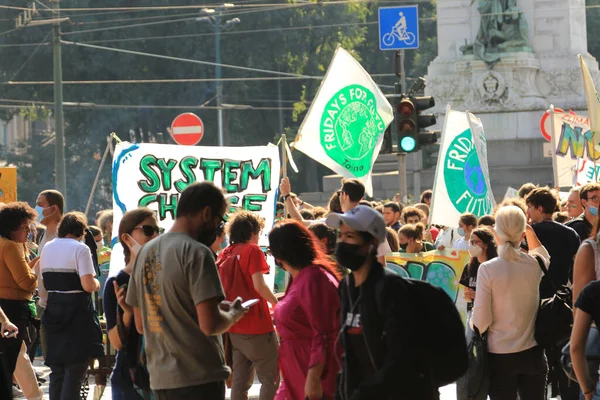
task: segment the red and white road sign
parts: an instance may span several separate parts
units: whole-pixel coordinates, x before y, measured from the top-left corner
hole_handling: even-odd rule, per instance
[[[177,143],[181,145],[188,145],[193,146],[200,142],[204,133],[204,128],[202,120],[196,115],[192,113],[184,113],[176,117],[173,121],[171,127],[171,135],[175,141]]]
[[[540,122],[540,130],[543,136],[547,141],[551,142],[551,122],[547,119],[550,115],[550,111],[548,109],[543,115]],[[554,110],[558,113],[564,113],[564,110],[561,109],[555,106]]]

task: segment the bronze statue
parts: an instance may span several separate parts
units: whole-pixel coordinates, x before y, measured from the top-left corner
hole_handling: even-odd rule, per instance
[[[527,47],[528,43],[528,32],[527,23],[521,10],[516,4],[516,0],[478,0],[478,5],[477,9],[481,16],[481,22],[479,30],[473,44],[461,46],[460,50],[465,54],[474,54],[479,58],[487,63],[491,69],[499,61],[503,52],[512,52],[523,51],[532,52],[531,48]]]

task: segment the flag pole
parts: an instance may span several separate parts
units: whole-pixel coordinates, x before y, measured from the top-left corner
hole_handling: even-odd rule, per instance
[[[285,134],[282,134],[280,142],[281,142],[281,149],[282,171],[282,179],[287,178],[288,174],[287,173],[287,156],[286,147],[287,139]],[[284,203],[284,218],[287,218],[288,213],[287,212],[287,206],[285,200]]]
[[[554,121],[555,111],[554,107],[551,103],[550,107],[551,129],[551,135],[552,157],[553,172],[554,182],[554,186],[559,187],[558,171],[557,162],[556,148],[555,131],[555,125]]]
[[[95,193],[98,182],[105,162],[110,151],[114,133],[110,133],[112,134],[107,137],[107,144],[103,155],[92,186],[91,192],[88,199],[85,210],[85,215],[87,216],[90,209],[93,197]]]

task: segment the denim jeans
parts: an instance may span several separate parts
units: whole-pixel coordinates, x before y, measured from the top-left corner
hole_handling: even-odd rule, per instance
[[[80,400],[80,394],[81,386],[90,362],[86,361],[85,362],[70,364],[52,364],[48,366],[51,368],[49,395],[50,400]]]

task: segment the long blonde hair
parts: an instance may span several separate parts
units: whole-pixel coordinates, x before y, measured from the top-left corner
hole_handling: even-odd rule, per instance
[[[520,249],[520,243],[526,227],[526,219],[522,209],[516,206],[506,206],[499,209],[496,215],[495,231],[497,236],[501,243],[498,247],[498,256],[508,261],[516,261],[521,254]]]

